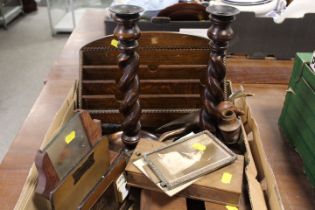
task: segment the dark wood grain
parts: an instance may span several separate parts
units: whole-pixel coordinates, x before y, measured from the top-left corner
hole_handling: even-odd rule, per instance
[[[284,61],[273,59],[266,59],[262,60],[248,59],[244,62],[239,59],[243,58],[239,56],[234,56],[236,57],[227,58],[226,63],[228,71],[227,72],[227,79],[231,80],[235,83],[260,84],[287,84],[289,80],[291,73],[293,64],[292,61]]]
[[[48,199],[49,197],[50,192],[57,186],[60,181],[60,179],[54,167],[53,166],[51,159],[49,157],[47,152],[45,152],[39,151],[36,156],[35,160],[35,164],[38,171],[38,183],[36,187],[36,192]]]
[[[194,94],[200,94],[200,84],[199,80],[195,79],[178,79],[166,80],[168,79],[160,80],[155,80],[140,80],[141,90],[141,94],[153,94],[157,92],[162,92],[166,94],[182,94],[188,92]],[[115,85],[115,80],[88,80],[86,81],[82,81],[82,95],[97,95],[99,94],[104,95],[118,95],[119,93]]]
[[[169,20],[176,21],[201,21],[208,20],[209,18],[204,6],[196,2],[179,2],[179,3],[171,5],[172,6],[167,7],[159,12],[157,16],[158,17],[167,17],[171,19]]]
[[[90,115],[87,111],[83,110],[80,110],[80,117],[88,139],[92,146],[96,144],[97,141],[101,139],[102,135],[101,121],[97,119],[92,120],[91,116]]]
[[[140,95],[140,101],[143,109],[161,109],[190,108],[199,108],[201,103],[200,102],[199,95],[195,94],[175,94],[165,95],[167,94],[159,95],[148,94],[146,95]],[[118,101],[113,96],[107,95],[87,95],[89,96],[82,95],[82,108],[89,109],[103,110],[104,109],[117,109],[120,105]]]
[[[170,197],[163,193],[146,190],[141,190],[140,206],[140,210],[187,210],[186,201],[186,199],[182,197]]]
[[[176,109],[180,108],[193,109],[201,107],[200,99],[194,94],[200,94],[202,89],[198,80],[205,81],[210,50],[207,39],[173,33],[153,33],[148,32],[141,34],[139,51],[141,60],[138,74],[140,79],[140,103],[143,109]],[[81,97],[80,107],[88,109],[94,114],[97,113],[98,117],[104,120],[113,117],[102,116],[99,111],[110,109],[118,109],[119,103],[116,99],[122,100],[123,96],[119,91],[115,83],[122,75],[121,71],[112,63],[114,62],[113,55],[118,55],[118,50],[109,44],[113,37],[109,36],[90,43],[81,48],[81,77],[82,81],[81,86]],[[274,63],[271,59],[263,62],[256,61],[239,62],[240,57],[227,57],[228,78],[236,82],[263,83],[277,83],[285,82],[288,76],[282,72],[287,72],[287,62]],[[149,127],[153,125],[158,125],[165,120],[153,117],[156,122],[150,121],[149,113],[146,118],[142,117],[144,127]],[[263,75],[267,71],[273,72],[280,72],[280,76],[274,78]],[[261,66],[265,71],[260,72],[255,68],[256,62],[261,62]],[[121,123],[123,119],[116,114],[114,122]],[[168,64],[152,61],[153,57],[156,60],[161,59]],[[239,72],[232,78],[234,70],[229,74],[230,68]],[[278,70],[274,71],[269,67],[274,64]],[[179,43],[169,40],[186,40],[186,42],[179,41]],[[256,77],[255,71],[260,73]],[[170,57],[173,59],[165,59],[165,57]],[[253,74],[248,73],[253,70]],[[255,75],[251,77],[248,75]],[[160,103],[162,101],[166,103]]]
[[[232,29],[231,24],[234,19],[238,11],[236,8],[225,6],[209,6],[206,11],[210,13],[210,20],[211,24],[208,30],[207,34],[210,40],[209,44],[211,49],[208,66],[203,78],[201,78],[201,83],[203,86],[203,90],[201,93],[202,106],[200,112],[200,127],[205,130],[209,131],[216,134],[218,129],[218,123],[222,117],[220,112],[217,107],[219,103],[227,99],[227,93],[225,88],[226,70],[225,62],[226,52],[227,51],[229,42],[232,38],[234,33]]]
[[[114,30],[114,36],[119,42],[117,46],[120,52],[116,61],[121,72],[121,77],[116,81],[118,81],[117,85],[122,95],[119,110],[124,117],[123,121],[121,122],[121,126],[123,133],[121,137],[126,147],[130,148],[134,148],[139,140],[140,136],[141,123],[140,122],[141,108],[139,99],[140,89],[140,83],[138,74],[139,62],[139,55],[137,51],[138,45],[138,40],[141,34],[137,23],[140,18],[140,12],[144,10],[140,7],[129,5],[118,5],[110,7],[110,11],[114,14],[114,19],[117,24]],[[109,60],[116,57],[112,55],[107,59],[103,59],[96,56],[92,56],[94,62],[105,60]],[[82,56],[88,61],[85,62],[89,62],[85,55]],[[91,107],[87,105],[82,107]]]
[[[201,42],[207,44],[208,40],[203,38],[173,33],[143,33],[140,40],[139,55],[141,59],[141,63],[139,75],[141,88],[140,97],[140,103],[142,108],[158,111],[162,109],[195,109],[201,107],[201,102],[199,97],[200,89],[200,80],[206,69],[208,60],[209,48],[200,45]],[[112,65],[114,56],[117,51],[114,47],[110,47],[106,45],[114,38],[110,36],[102,39],[103,41],[97,40],[88,44],[81,49],[81,77],[82,81],[80,90],[82,91],[79,98],[80,108],[88,109],[93,113],[100,115],[102,110],[117,109],[122,110],[118,103],[127,104],[126,97],[131,101],[130,94],[134,94],[137,97],[132,100],[135,106],[138,95],[135,83],[139,83],[137,78],[134,83],[130,83],[134,90],[129,90],[119,91],[113,81],[119,81],[118,86],[120,86],[135,73],[120,71]],[[144,127],[148,127],[155,123],[157,126],[160,120],[155,122],[150,117],[150,113],[147,113],[148,117],[143,124]],[[179,41],[179,44],[169,39],[178,40],[183,38],[186,42]],[[133,109],[140,110],[129,104],[129,110]],[[129,130],[135,127],[128,125]],[[135,66],[130,59],[130,65]],[[124,67],[130,71],[132,68]],[[124,119],[118,123],[124,123]],[[102,116],[101,120],[107,116]],[[124,81],[120,79],[124,77]]]
[[[156,113],[149,113],[145,112],[148,110],[143,110],[142,114],[140,119],[145,128],[149,128],[150,130],[155,129],[155,128],[167,123],[174,119],[181,117],[184,115],[189,113],[189,111],[185,112],[180,112],[176,113],[160,110],[160,112]],[[117,124],[121,122],[123,118],[119,113],[110,113],[102,114],[104,113],[99,113],[95,112],[91,112],[91,115],[95,118],[102,120],[104,122],[111,123],[115,123]]]
[[[194,57],[192,58],[191,54],[192,50],[186,48],[189,47],[188,42],[185,48],[172,48],[169,46],[164,48],[160,47],[157,49],[148,49],[144,47],[139,47],[139,50],[138,50],[140,58],[146,58],[140,61],[142,65],[181,65],[185,64],[189,65],[191,63],[191,59],[194,60],[196,65],[204,64],[204,61],[207,61],[208,55],[207,53],[210,49],[204,48],[194,49]],[[115,55],[117,56],[116,50],[106,49],[100,50],[90,47],[91,49],[84,47],[83,50],[85,51],[84,56],[85,64],[100,65],[113,65],[117,62],[115,59]],[[165,59],[169,57],[176,58],[175,60],[169,59]],[[142,38],[146,37],[144,33]],[[112,39],[110,36],[106,39]],[[105,56],[108,59],[104,59]],[[180,36],[176,38],[177,40]],[[190,57],[191,58],[190,59],[186,59]],[[100,45],[103,46],[104,44]]]
[[[198,65],[191,64],[181,65],[182,64],[174,65],[160,65],[162,64],[154,65],[147,65],[141,64],[139,68],[139,72],[138,73],[141,80],[148,79],[167,79],[171,74],[174,79],[200,79],[207,66],[206,64]],[[114,80],[119,78],[120,74],[117,67],[110,65],[83,65],[83,78],[87,80],[110,80],[110,79]],[[186,73],[194,71],[193,75]]]

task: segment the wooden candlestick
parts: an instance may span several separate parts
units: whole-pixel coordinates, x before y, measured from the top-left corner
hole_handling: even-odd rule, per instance
[[[123,132],[122,137],[123,142],[127,148],[134,148],[139,141],[141,125],[140,123],[141,109],[139,101],[139,92],[140,84],[138,74],[137,75],[139,64],[139,56],[136,50],[138,43],[137,41],[140,37],[140,30],[136,23],[140,17],[139,13],[143,11],[141,7],[130,5],[118,5],[110,8],[110,11],[114,13],[117,24],[116,28],[114,30],[114,35],[119,42],[118,46],[120,53],[118,56],[118,63],[119,67],[122,72],[122,75],[118,83],[119,89],[123,95],[123,99],[119,109],[124,117],[124,121],[122,123],[122,128]]]
[[[213,133],[216,133],[218,120],[221,114],[217,108],[218,104],[225,99],[224,86],[224,81],[226,73],[226,69],[224,61],[225,56],[228,43],[231,39],[233,35],[233,31],[231,27],[231,24],[235,17],[239,12],[236,8],[229,6],[215,5],[217,6],[209,6],[206,11],[210,13],[209,19],[210,17],[211,25],[207,34],[210,39],[209,43],[211,50],[210,54],[210,58],[207,71],[206,72],[206,81],[202,82],[204,87],[204,89],[201,96],[203,103],[200,113],[200,125],[202,129],[206,129]]]

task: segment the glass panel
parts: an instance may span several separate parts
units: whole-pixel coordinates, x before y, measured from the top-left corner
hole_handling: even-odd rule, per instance
[[[91,146],[89,142],[82,124],[80,117],[80,113],[76,113],[70,120],[53,139],[44,149],[47,153],[60,179],[62,179],[82,158],[91,150]]]
[[[273,0],[224,0],[225,3],[229,4],[242,6],[251,5],[260,5],[269,3]]]
[[[70,30],[71,31],[73,27],[73,22],[71,18],[71,11],[70,7],[69,0],[47,0],[47,7],[51,24],[53,28],[54,32],[62,32],[58,30],[61,29],[62,31],[62,23],[64,18],[66,18],[67,19],[68,27]],[[65,29],[64,33],[65,32],[69,32],[69,29]]]
[[[80,20],[83,15],[88,8],[99,8],[103,10],[105,16],[105,8],[110,6],[113,0],[47,0],[48,10],[49,15],[53,32],[53,33],[64,32],[72,32],[76,25]]]
[[[179,141],[155,151],[144,155],[144,159],[148,162],[149,166],[165,185],[169,190],[179,185],[210,172],[231,162],[236,159],[236,155],[218,140],[218,139],[208,132],[203,132],[198,134],[197,134]]]

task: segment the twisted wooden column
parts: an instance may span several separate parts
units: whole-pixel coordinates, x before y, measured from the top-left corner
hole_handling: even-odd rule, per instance
[[[111,12],[115,13],[115,20],[117,25],[114,31],[114,35],[119,41],[118,47],[120,51],[118,58],[118,63],[119,67],[122,72],[122,75],[118,83],[118,87],[123,95],[123,99],[120,106],[120,111],[124,117],[124,120],[122,124],[122,131],[123,129],[122,139],[123,143],[129,148],[134,148],[139,141],[141,125],[140,123],[141,109],[139,101],[139,78],[137,73],[139,65],[139,56],[136,50],[138,43],[137,41],[140,37],[140,30],[136,23],[140,17],[139,13],[143,11],[141,7],[130,5],[118,5],[110,8]]]
[[[235,8],[230,6],[219,6],[217,5],[208,7],[207,10],[210,14],[211,25],[207,33],[210,40],[209,44],[211,49],[209,62],[208,67],[206,74],[206,81],[202,82],[204,89],[201,96],[203,102],[203,106],[200,112],[200,124],[202,129],[206,129],[213,133],[216,133],[218,120],[221,116],[221,114],[217,107],[218,104],[225,99],[226,95],[224,93],[224,82],[226,73],[226,69],[224,61],[226,49],[227,49],[229,40],[233,37],[233,31],[231,27],[231,24],[234,19],[235,15],[240,12]]]

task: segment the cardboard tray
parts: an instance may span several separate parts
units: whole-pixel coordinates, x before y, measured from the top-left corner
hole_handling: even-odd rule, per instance
[[[259,129],[257,124],[251,113],[250,108],[247,104],[245,99],[238,101],[237,106],[246,112],[242,120],[244,124],[243,134],[247,137],[245,143],[246,143],[247,153],[245,157],[246,166],[245,171],[247,185],[248,197],[250,201],[251,209],[256,210],[265,210],[269,209],[274,210],[280,210],[284,209],[282,203],[281,198],[278,191],[278,187],[273,173],[268,162],[267,161],[266,154],[263,148],[262,141],[260,138]],[[69,90],[68,96],[64,103],[56,114],[55,119],[47,133],[45,138],[43,141],[43,145],[45,145],[55,132],[69,119],[73,112],[76,99],[75,90],[77,90],[74,84],[73,89]],[[27,210],[35,210],[36,208],[34,204],[34,192],[37,176],[37,172],[34,165],[30,170],[29,174],[17,203],[15,209],[20,210],[26,209]],[[225,206],[217,205],[219,209],[224,209]],[[217,206],[214,204],[206,204],[210,206]]]
[[[253,210],[265,210],[269,209],[274,210],[283,210],[284,208],[275,177],[270,165],[267,159],[266,153],[263,146],[261,136],[260,138],[259,128],[256,122],[251,113],[251,109],[246,102],[246,98],[241,98],[243,99],[238,100],[236,105],[246,113],[242,118],[243,125],[242,130],[244,136],[246,136],[245,141],[246,150],[245,159],[246,165],[245,169],[245,173],[247,184],[247,188],[251,206]]]
[[[139,74],[141,85],[140,99],[143,107],[142,123],[143,127],[155,127],[199,108],[201,103],[200,96],[200,81],[207,67],[209,56],[208,40],[203,38],[175,33],[162,33],[143,33],[140,42],[139,52],[141,59]],[[80,52],[80,83],[78,88],[75,84],[69,91],[69,95],[64,104],[58,112],[55,119],[47,133],[44,143],[66,121],[71,114],[78,95],[79,108],[88,109],[93,117],[107,123],[121,123],[122,118],[118,111],[119,104],[116,99],[121,97],[116,88],[115,80],[120,76],[117,66],[116,56],[119,51],[110,44],[113,37],[109,36],[92,42],[83,47]],[[283,209],[281,199],[278,192],[278,187],[262,146],[257,124],[253,118],[245,100],[240,100],[238,106],[246,113],[243,119],[244,127],[244,137],[249,134],[246,146],[248,151],[245,157],[246,165],[245,172],[248,185],[249,198],[251,202],[252,209],[263,210],[269,208],[273,210]],[[37,171],[32,167],[21,195],[16,209],[23,209],[26,205],[34,206],[32,202],[34,185],[36,184]],[[166,99],[169,103],[160,103]]]
[[[230,41],[230,46],[228,52],[231,54],[238,54],[247,55],[252,58],[264,58],[268,56],[273,56],[279,59],[291,59],[295,57],[296,52],[308,52],[314,50],[313,39],[315,35],[315,28],[312,26],[315,21],[315,14],[307,14],[302,18],[294,18],[286,19],[282,24],[277,24],[270,18],[255,17],[255,14],[250,12],[241,12],[237,17],[235,21],[232,25],[235,35],[234,39]],[[155,21],[143,21],[145,20],[139,22],[139,26],[142,31],[178,31],[182,28],[201,28],[206,29],[210,27],[210,22],[206,21],[167,21],[163,20],[163,22]],[[112,34],[116,24],[112,19],[105,19],[105,34],[107,35]]]

